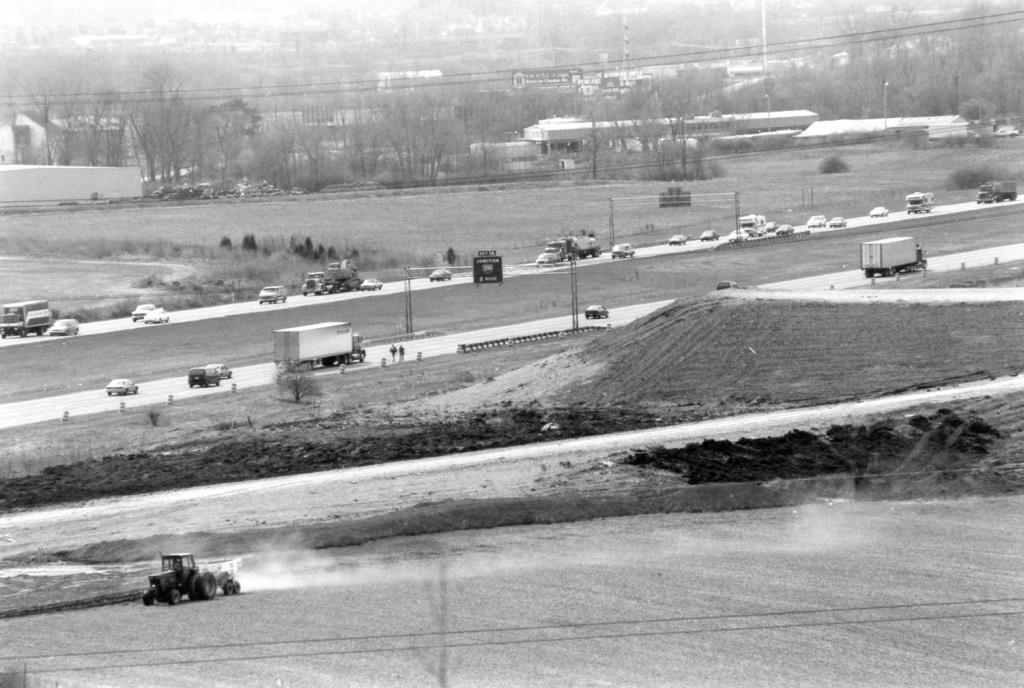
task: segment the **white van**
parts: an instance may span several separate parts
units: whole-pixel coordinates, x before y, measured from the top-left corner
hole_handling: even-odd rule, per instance
[[[286,302],[287,296],[287,290],[285,286],[279,285],[274,286],[266,286],[259,292],[259,304],[268,303],[282,303]]]

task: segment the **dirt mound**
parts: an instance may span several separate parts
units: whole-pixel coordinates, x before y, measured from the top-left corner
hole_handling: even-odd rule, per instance
[[[997,491],[1009,487],[1012,482],[999,479],[985,460],[991,445],[1002,437],[1000,432],[980,418],[962,416],[948,410],[941,410],[930,416],[915,415],[901,422],[891,420],[870,425],[834,425],[821,435],[795,429],[779,437],[746,438],[736,441],[707,440],[676,449],[656,448],[632,453],[624,462],[630,465],[652,467],[680,474],[688,484],[765,482],[780,479],[810,478],[833,474],[848,474],[857,477],[859,492],[870,494],[881,487],[887,495],[896,482],[908,489],[913,482],[913,494],[933,493],[929,486],[944,485],[943,493],[953,483],[968,483],[976,488],[983,481]]]

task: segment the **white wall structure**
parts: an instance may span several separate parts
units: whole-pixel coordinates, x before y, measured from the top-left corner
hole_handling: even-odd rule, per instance
[[[142,177],[139,167],[92,167],[0,165],[0,204],[30,203],[55,203],[71,201],[99,201],[142,197]]]

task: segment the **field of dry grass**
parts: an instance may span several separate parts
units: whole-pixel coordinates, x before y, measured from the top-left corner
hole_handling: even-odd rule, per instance
[[[708,227],[730,230],[733,216],[732,199],[718,199],[709,207],[658,209],[657,196],[669,185],[663,182],[596,182],[429,190],[401,193],[308,196],[182,204],[146,204],[140,207],[108,207],[5,215],[0,226],[0,256],[128,261],[188,262],[200,273],[192,281],[210,286],[216,278],[246,284],[248,270],[254,287],[276,275],[280,281],[297,281],[305,268],[293,262],[243,269],[237,256],[226,261],[217,246],[225,235],[238,247],[244,234],[254,234],[260,246],[285,247],[292,235],[336,248],[342,256],[356,253],[363,272],[387,279],[399,275],[403,266],[436,266],[450,246],[464,262],[480,249],[497,250],[510,262],[531,261],[548,238],[570,232],[593,232],[606,247],[612,238],[640,245],[663,242],[677,230],[690,233]],[[759,212],[781,222],[800,225],[812,214],[859,216],[877,204],[900,208],[904,194],[914,190],[933,189],[940,204],[970,200],[974,191],[947,189],[950,171],[960,166],[982,164],[1004,169],[1013,177],[1021,176],[1024,141],[998,140],[993,148],[937,148],[929,150],[865,145],[730,157],[723,160],[724,178],[682,185],[693,193],[716,195],[738,191],[742,213]],[[76,297],[81,275],[41,265],[38,281],[0,274],[0,293],[5,301],[40,297],[56,301]],[[108,264],[96,263],[90,293],[107,281],[114,296],[136,294]],[[835,152],[848,162],[849,172],[824,176],[816,170],[822,158]],[[610,227],[610,199],[615,199],[614,230]],[[153,269],[158,283],[163,271]]]

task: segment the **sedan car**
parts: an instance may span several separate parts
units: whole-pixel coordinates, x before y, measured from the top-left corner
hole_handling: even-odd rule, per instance
[[[139,393],[139,387],[131,379],[123,378],[117,378],[111,380],[104,388],[108,396],[117,395],[134,395]]]
[[[700,242],[711,241],[718,241],[719,237],[718,233],[713,230],[708,230],[703,232],[700,236]]]
[[[776,236],[785,236],[794,234],[794,229],[791,225],[787,224],[783,224],[778,227],[776,231]]]
[[[827,226],[829,228],[844,228],[848,225],[844,217],[834,217],[828,221]]]
[[[545,252],[538,255],[536,262],[537,267],[549,266],[558,264],[560,262],[560,258],[557,253],[549,252]]]
[[[162,308],[155,308],[144,315],[143,322],[145,324],[157,324],[168,323],[170,319],[168,313]]]
[[[363,280],[358,289],[362,291],[371,291],[380,290],[384,287],[383,282],[377,279],[371,278],[369,279]]]
[[[446,281],[451,280],[452,274],[449,270],[445,269],[437,269],[430,273],[428,277],[429,281]]]
[[[668,242],[669,246],[676,245],[685,245],[690,238],[686,235],[678,234],[671,237]]]
[[[622,244],[617,244],[612,247],[611,255],[612,259],[619,258],[626,258],[633,257],[635,253],[635,249],[629,243],[624,243]]]
[[[74,319],[59,319],[52,324],[48,331],[49,336],[64,336],[77,335],[79,332],[79,322]]]
[[[889,213],[888,209],[884,207],[880,206],[872,209],[869,214],[869,217],[874,218],[878,218],[887,217]]]
[[[156,304],[140,304],[135,308],[131,314],[132,321],[137,322],[144,319],[147,313],[157,308]]]
[[[607,308],[602,305],[595,304],[588,306],[585,310],[585,317],[588,319],[605,319],[609,317],[609,312]]]
[[[810,217],[806,224],[806,228],[824,228],[827,223],[825,215],[817,215]]]

